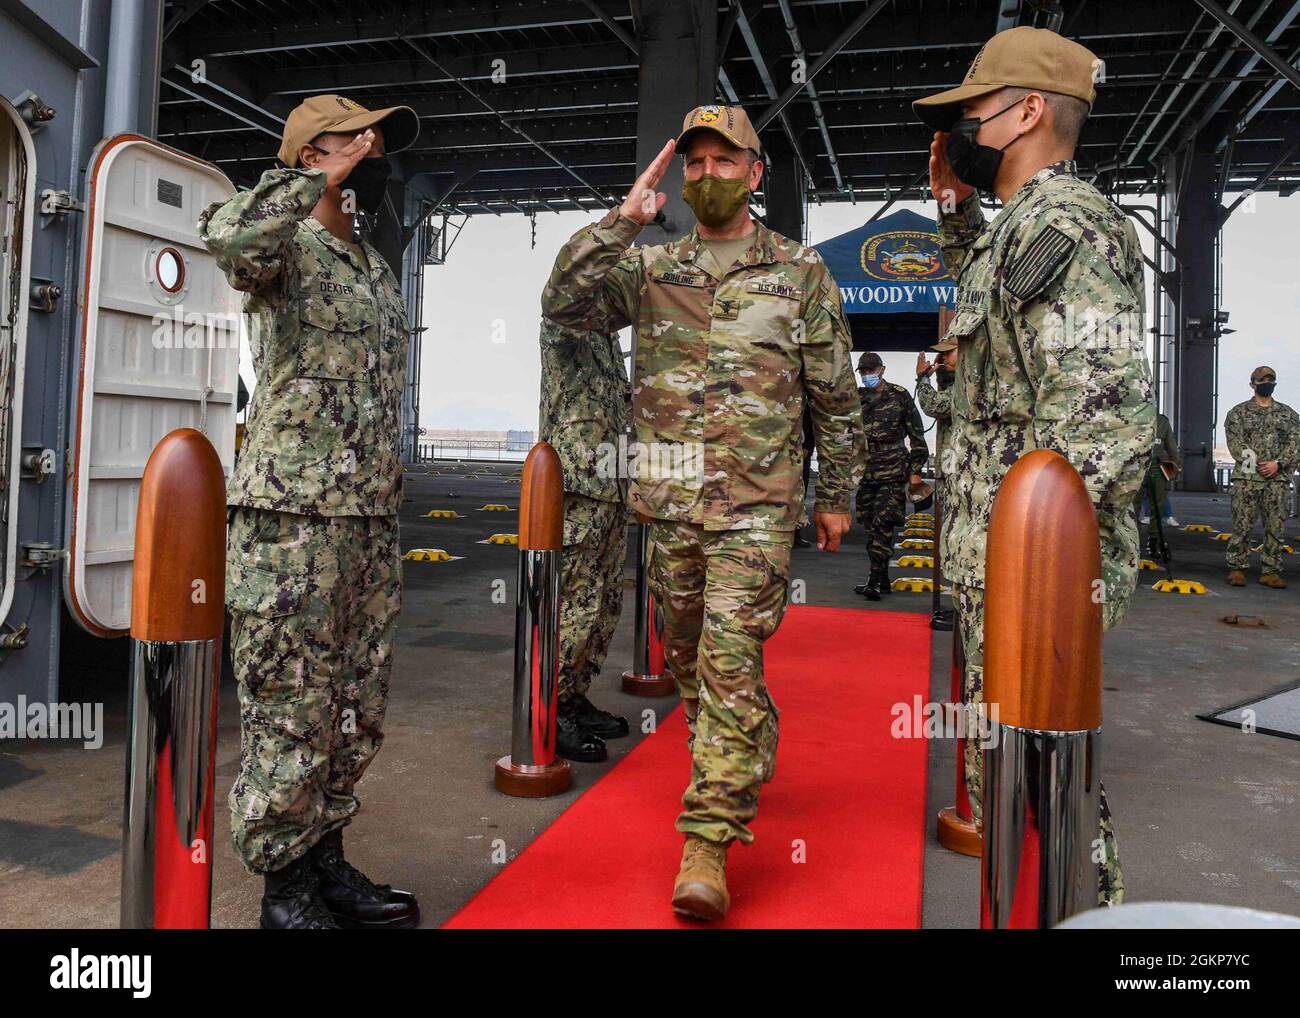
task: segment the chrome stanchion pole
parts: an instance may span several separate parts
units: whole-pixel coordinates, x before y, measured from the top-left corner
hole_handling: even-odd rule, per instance
[[[1095,596],[1101,580],[1100,546],[1095,514],[1084,482],[1067,460],[1052,451],[1036,450],[1026,455],[1006,474],[994,504],[988,532],[985,598],[984,699],[995,740],[984,748],[981,926],[985,928],[1047,928],[1097,903],[1098,868],[1091,851],[1099,829],[1099,761],[1101,714],[1101,601]]]
[[[547,442],[535,444],[524,463],[521,491],[511,753],[495,763],[495,786],[505,794],[526,797],[550,796],[567,790],[572,780],[568,762],[556,756],[559,662],[560,557],[562,553],[563,511],[562,471],[558,456]]]
[[[151,455],[142,478],[137,516],[132,596],[132,666],[130,731],[128,741],[120,916],[122,928],[207,928],[210,918],[217,687],[224,616],[225,491],[221,462],[210,442],[198,431],[182,428],[164,437]]]
[[[666,668],[664,654],[664,621],[662,612],[649,588],[648,573],[651,545],[649,524],[643,522],[636,524],[637,543],[637,561],[635,585],[635,604],[633,668],[623,673],[622,687],[625,692],[635,695],[657,697],[670,695],[676,688],[675,680]]]

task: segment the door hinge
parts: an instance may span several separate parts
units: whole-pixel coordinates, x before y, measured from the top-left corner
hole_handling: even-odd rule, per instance
[[[41,192],[41,201],[40,210],[42,215],[64,215],[74,211],[83,211],[85,206],[68,192],[51,189],[46,189]]]

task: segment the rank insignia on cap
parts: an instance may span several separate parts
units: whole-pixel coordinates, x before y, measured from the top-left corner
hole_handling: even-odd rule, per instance
[[[1024,253],[1010,268],[1003,281],[1003,287],[1011,296],[1023,301],[1037,294],[1073,252],[1079,240],[1055,227],[1049,225],[1037,235]]]

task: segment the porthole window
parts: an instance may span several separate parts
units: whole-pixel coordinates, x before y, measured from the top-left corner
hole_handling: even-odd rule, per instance
[[[180,252],[170,246],[163,249],[158,253],[155,264],[155,273],[158,284],[169,294],[177,293],[183,287],[185,280],[185,264]]]

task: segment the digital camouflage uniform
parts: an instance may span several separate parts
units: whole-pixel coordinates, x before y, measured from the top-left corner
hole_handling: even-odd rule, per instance
[[[1269,407],[1262,407],[1252,399],[1234,406],[1225,417],[1225,431],[1228,448],[1236,463],[1232,476],[1232,532],[1227,548],[1227,566],[1233,570],[1246,570],[1250,562],[1250,539],[1256,520],[1262,518],[1261,574],[1281,575],[1286,521],[1289,515],[1288,496],[1292,476],[1300,464],[1300,416],[1289,406],[1274,400]],[[1278,471],[1273,477],[1265,478],[1258,471],[1258,464],[1274,460],[1278,461]]]
[[[1177,470],[1181,470],[1181,459],[1170,421],[1164,414],[1158,414],[1155,433],[1150,453],[1150,460],[1147,476],[1138,493],[1137,505],[1140,513],[1150,500],[1150,487],[1155,489],[1155,505],[1149,509],[1153,516],[1162,513],[1169,482],[1161,468],[1161,464],[1171,464]]]
[[[817,253],[758,225],[749,250],[730,267],[719,266],[695,232],[669,245],[630,247],[641,227],[612,209],[600,222],[581,229],[560,251],[542,298],[544,314],[570,327],[610,332],[632,325],[637,335],[633,414],[638,448],[648,453],[633,464],[629,496],[632,507],[652,520],[649,582],[665,613],[667,662],[685,699],[700,699],[692,774],[676,829],[719,843],[753,840],[748,824],[756,813],[759,784],[773,772],[777,716],[763,680],[762,643],[778,627],[786,601],[789,555],[802,504],[802,413],[809,400],[821,469],[815,510],[847,514],[863,454],[860,415],[851,373],[849,333],[837,287]]]
[[[928,377],[919,380],[916,401],[922,411],[936,422],[935,467],[937,494],[941,509],[945,505],[943,489],[946,477],[954,475],[956,467],[955,452],[951,449],[952,427],[952,384],[945,384],[936,389]]]
[[[627,519],[625,483],[621,476],[618,451],[627,426],[628,381],[621,349],[616,334],[568,329],[543,318],[541,329],[541,379],[540,438],[556,448],[564,474],[564,545],[561,565],[559,683],[558,698],[563,703],[584,695],[603,666],[622,608]]]
[[[347,823],[359,808],[353,788],[382,743],[396,617],[401,604],[401,561],[396,524],[400,502],[399,421],[408,345],[407,315],[399,287],[381,254],[365,244],[367,264],[309,215],[327,186],[321,170],[268,170],[255,187],[203,211],[199,234],[235,288],[245,292],[244,308],[257,380],[243,444],[228,490],[227,603],[231,613],[231,646],[241,706],[241,767],[229,796],[234,844],[247,869],[257,873],[279,869],[302,855],[326,833]]]
[[[976,194],[939,219],[939,235],[950,273],[959,280],[958,309],[947,336],[959,342],[951,409],[956,472],[949,485],[950,509],[943,515],[943,562],[952,583],[966,663],[964,701],[982,704],[984,564],[989,515],[1003,474],[1023,455],[1036,447],[1056,450],[1079,470],[1097,512],[1101,544],[1103,623],[1108,629],[1122,618],[1136,585],[1138,538],[1132,506],[1148,464],[1155,419],[1152,385],[1145,349],[1142,261],[1136,230],[1123,213],[1075,173],[1074,163],[1066,161],[1042,169],[1014,195],[990,225],[985,223]],[[1112,903],[1122,899],[1122,880],[1103,786],[1101,825],[1106,861],[1099,874],[1099,900]],[[974,739],[967,742],[966,776],[973,815],[981,817],[982,761]]]
[[[863,386],[858,389],[866,447],[865,467],[856,494],[856,519],[865,530],[869,557],[873,570],[886,568],[892,555],[894,528],[905,519],[905,491],[910,475],[920,472],[928,458],[922,421],[911,395],[905,388],[882,379],[876,390]]]

